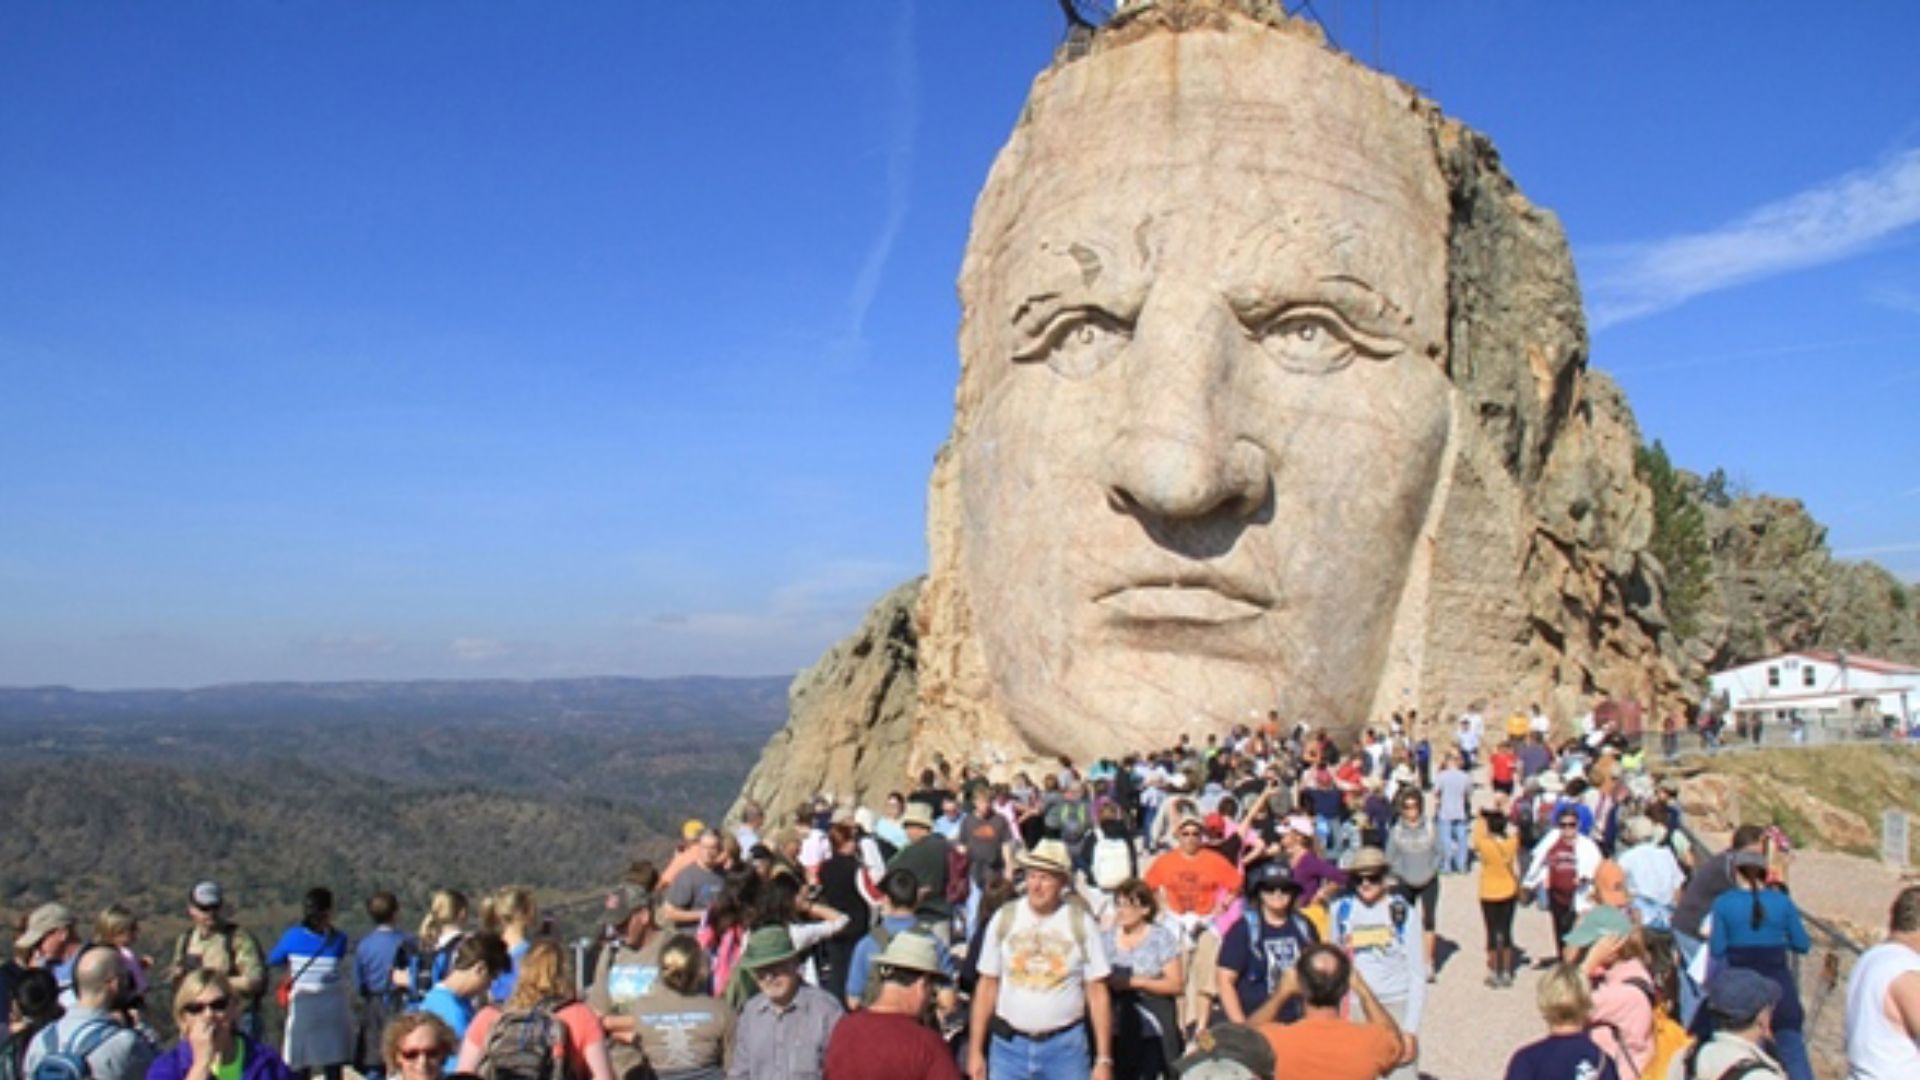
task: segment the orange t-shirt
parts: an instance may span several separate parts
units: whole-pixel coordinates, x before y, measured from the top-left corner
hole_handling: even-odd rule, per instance
[[[559,1008],[555,1014],[567,1031],[565,1051],[566,1076],[584,1078],[591,1075],[585,1056],[587,1048],[606,1041],[605,1031],[599,1019],[586,1004],[576,1001]],[[490,1006],[483,1009],[474,1017],[463,1040],[463,1047],[470,1045],[484,1053],[488,1037],[502,1013],[501,1007]]]
[[[1290,1024],[1264,1024],[1260,1029],[1272,1048],[1277,1062],[1274,1080],[1376,1080],[1387,1073],[1399,1061],[1400,1043],[1388,1030],[1336,1017],[1309,1017]]]
[[[1190,858],[1177,849],[1162,854],[1151,865],[1144,880],[1151,889],[1165,892],[1169,909],[1176,914],[1211,915],[1220,892],[1235,893],[1241,888],[1242,874],[1218,852],[1203,848]]]

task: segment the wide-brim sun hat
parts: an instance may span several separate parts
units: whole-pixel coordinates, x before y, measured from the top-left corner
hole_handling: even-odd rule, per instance
[[[895,936],[889,941],[885,949],[870,960],[870,967],[875,970],[885,969],[908,970],[926,974],[945,980],[948,976],[941,962],[937,943],[929,934],[910,931]]]
[[[793,959],[800,955],[800,950],[796,948],[790,930],[784,926],[766,926],[752,931],[738,962],[740,966],[749,971],[755,971]]]
[[[1017,856],[1015,861],[1022,869],[1052,873],[1068,879],[1072,874],[1072,862],[1065,844],[1059,840],[1047,839],[1042,841],[1032,849]]]
[[[930,829],[933,827],[933,809],[923,802],[913,802],[908,804],[900,819],[902,826],[917,826]]]
[[[1376,847],[1368,846],[1360,849],[1355,855],[1348,869],[1350,873],[1356,875],[1377,872],[1383,872],[1389,869],[1390,863],[1384,851]]]

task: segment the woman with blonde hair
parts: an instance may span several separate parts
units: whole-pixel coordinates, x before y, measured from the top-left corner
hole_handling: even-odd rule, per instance
[[[382,1057],[385,1063],[386,1075],[401,1080],[439,1080],[456,1048],[456,1039],[453,1031],[442,1019],[430,1013],[414,1012],[397,1015],[387,1026],[382,1039]]]
[[[667,940],[660,953],[660,974],[649,990],[629,1007],[634,1026],[630,1037],[643,1051],[658,1080],[720,1080],[730,1061],[735,1021],[733,1012],[721,1001],[706,992],[708,977],[704,953],[694,937],[677,935]]]
[[[134,997],[143,998],[148,987],[147,972],[153,960],[134,951],[141,931],[139,921],[132,911],[124,905],[116,903],[104,909],[95,920],[94,939],[97,943],[112,946],[119,951],[132,980]]]
[[[243,1080],[294,1080],[295,1074],[270,1045],[245,1037],[235,1027],[245,1005],[223,974],[203,967],[185,975],[175,989],[172,1014],[180,1037],[175,1045],[155,1058],[147,1073],[147,1080],[211,1080],[236,1076]]]
[[[1585,976],[1575,965],[1557,964],[1540,982],[1537,992],[1537,1006],[1548,1026],[1547,1037],[1518,1049],[1510,1058],[1505,1075],[1506,1080],[1564,1080],[1573,1076],[1594,1080],[1622,1080],[1614,1062],[1589,1036],[1588,1027],[1593,1007]]]
[[[604,1027],[589,1006],[576,999],[566,954],[556,941],[544,938],[532,942],[521,957],[513,992],[504,1005],[486,1007],[475,1016],[463,1040],[456,1072],[479,1073],[490,1058],[512,1050],[522,1037],[540,1028],[549,1020],[558,1021],[564,1032],[555,1055],[560,1058],[565,1080],[614,1080]]]
[[[505,886],[481,901],[480,920],[482,930],[499,936],[507,944],[510,964],[509,969],[496,980],[490,991],[490,999],[497,1003],[507,1001],[513,994],[520,964],[529,949],[534,929],[539,921],[539,910],[532,889],[522,886]]]
[[[469,934],[470,906],[465,894],[457,890],[437,890],[433,895],[416,937],[418,951],[413,966],[419,970],[410,971],[410,983],[416,998],[446,976],[451,961],[460,944]]]

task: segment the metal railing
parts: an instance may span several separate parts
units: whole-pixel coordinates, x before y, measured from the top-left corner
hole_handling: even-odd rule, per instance
[[[1867,947],[1833,922],[1807,910],[1795,900],[1795,906],[1815,943],[1807,956],[1789,958],[1805,1012],[1804,1032],[1817,1075],[1840,1079],[1846,1075],[1844,989],[1854,963]],[[1683,823],[1678,829],[1697,852],[1706,853],[1715,850]]]

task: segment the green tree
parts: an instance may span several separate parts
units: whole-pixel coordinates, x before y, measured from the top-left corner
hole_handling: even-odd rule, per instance
[[[1672,464],[1662,444],[1657,439],[1649,446],[1641,446],[1636,452],[1636,472],[1648,484],[1654,499],[1654,527],[1648,550],[1661,562],[1666,574],[1665,608],[1671,627],[1680,638],[1690,638],[1697,631],[1700,610],[1710,584],[1711,562],[1703,511],[1688,493],[1686,482]]]

